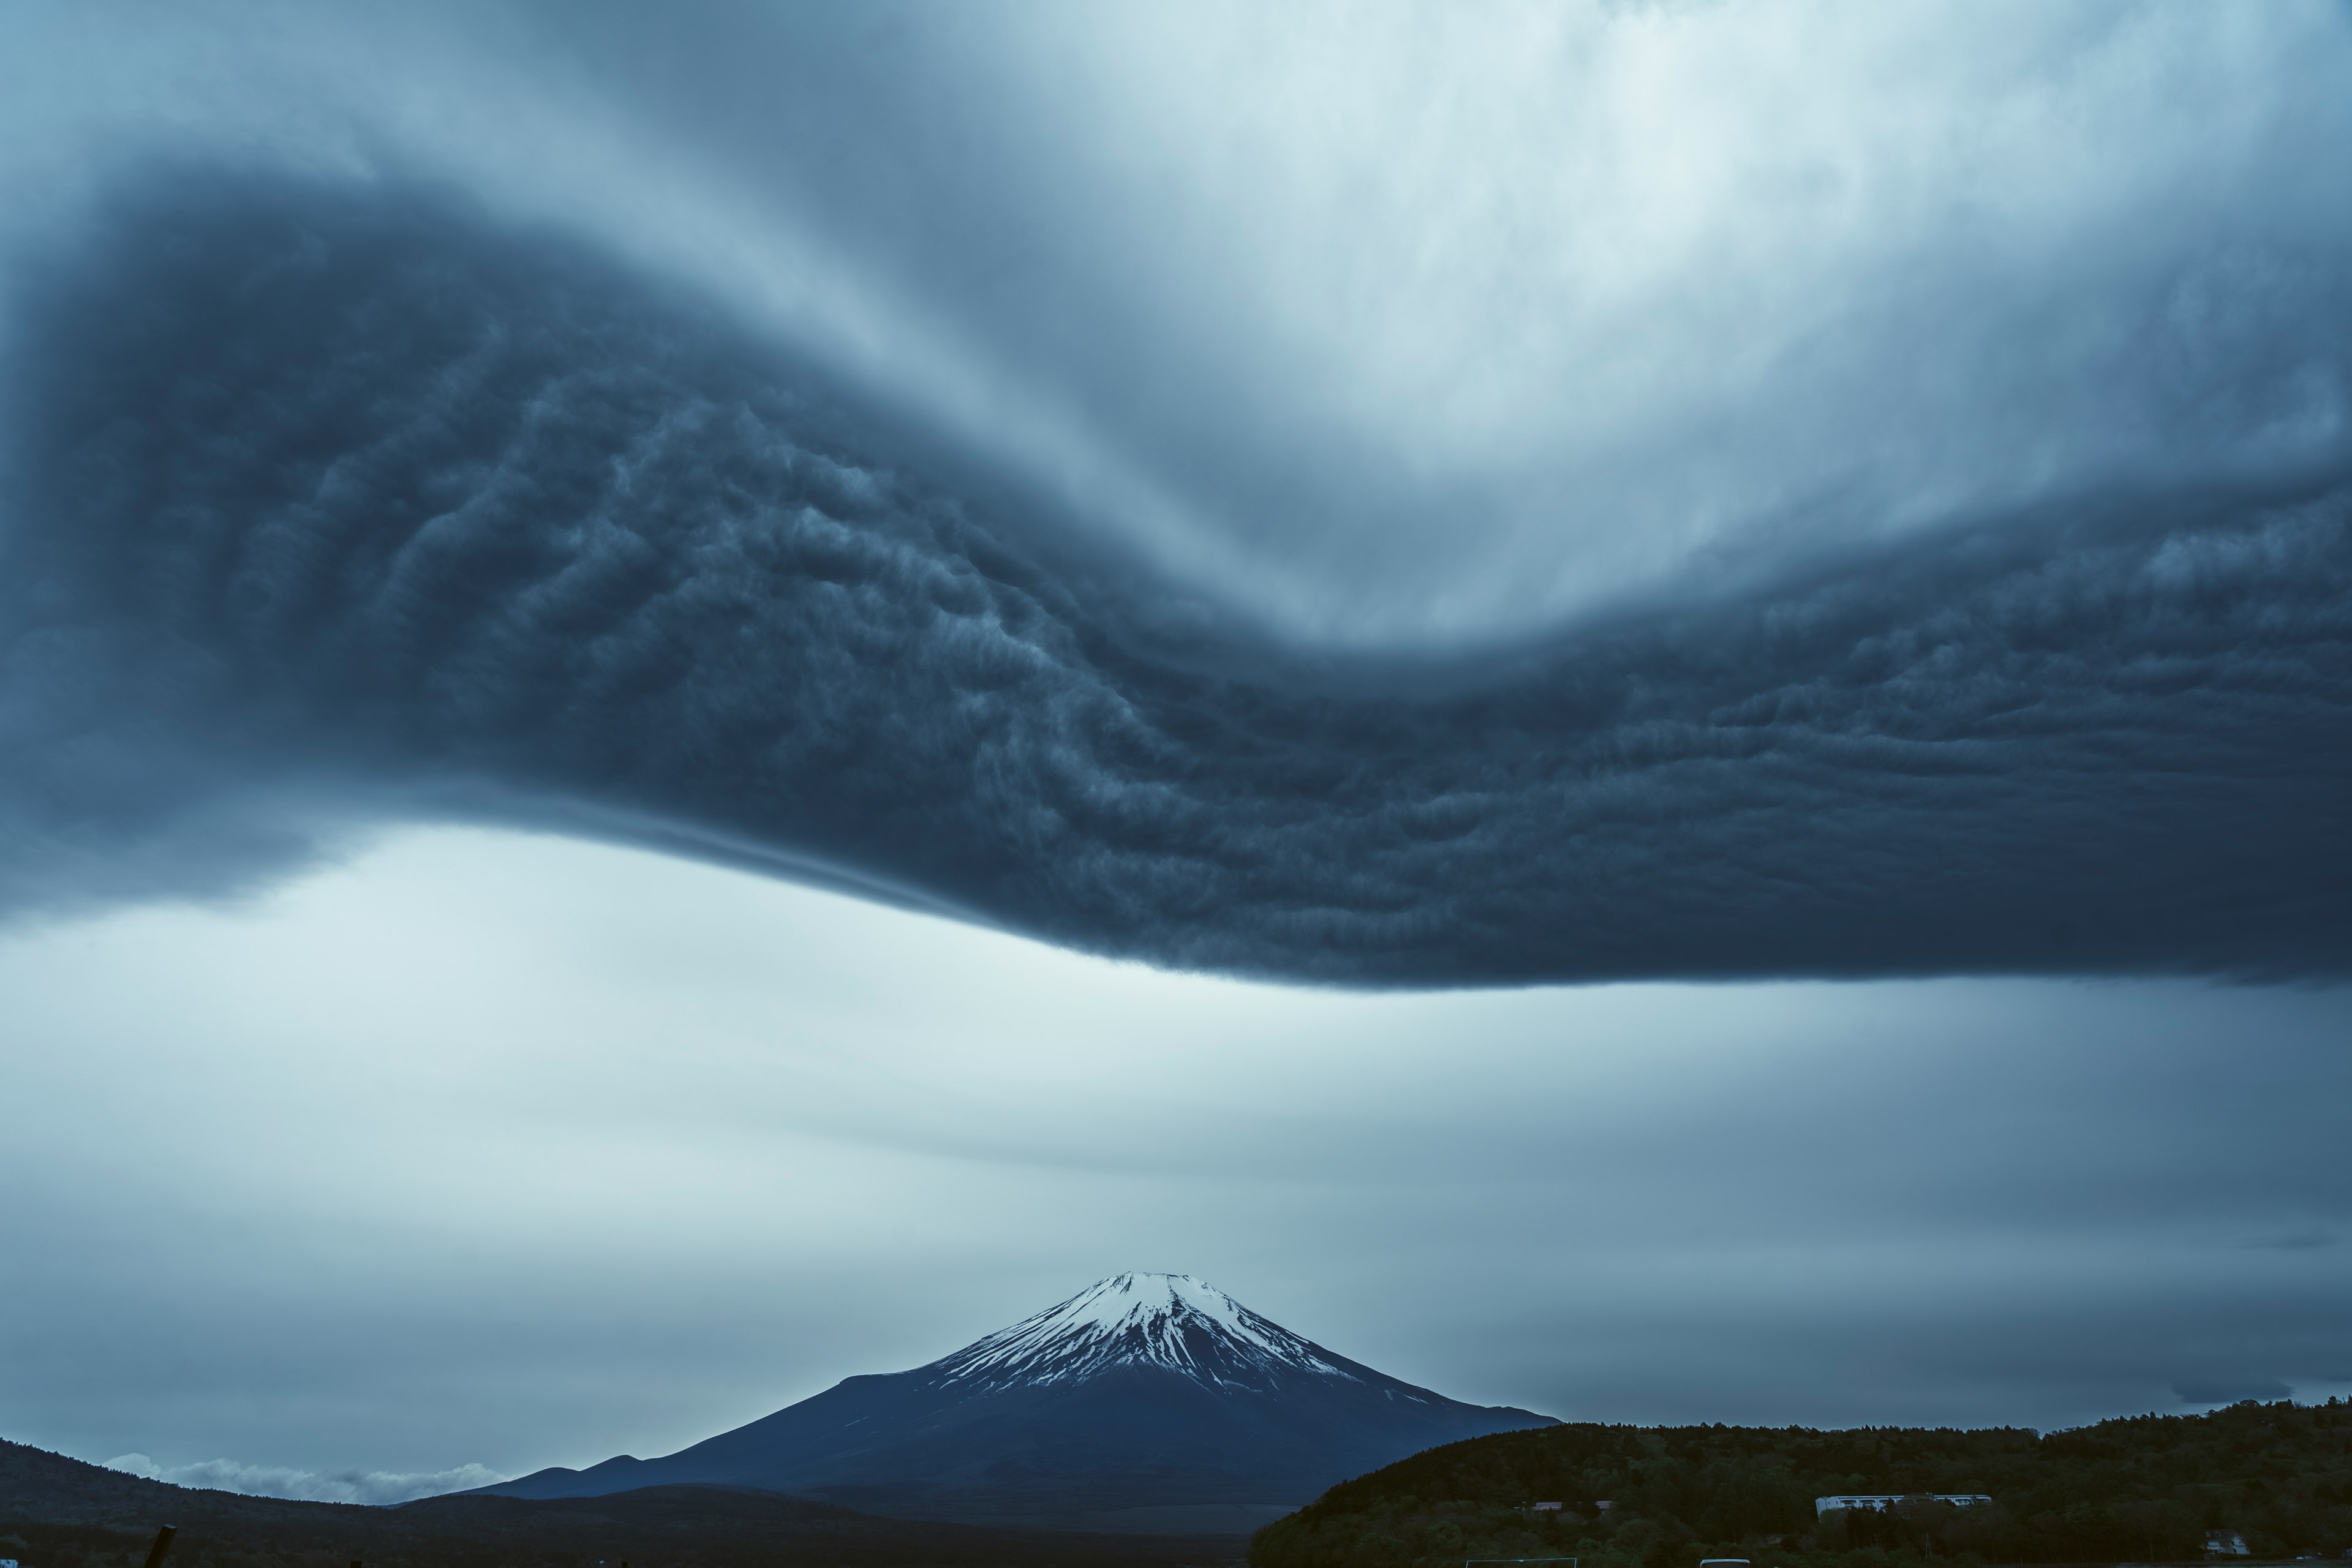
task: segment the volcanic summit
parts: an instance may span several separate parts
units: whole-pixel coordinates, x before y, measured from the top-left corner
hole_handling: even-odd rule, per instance
[[[857,1376],[759,1420],[656,1460],[620,1457],[583,1470],[549,1468],[482,1490],[528,1498],[589,1496],[678,1483],[722,1484],[798,1494],[876,1511],[934,1518],[1151,1529],[1242,1528],[1310,1500],[1338,1481],[1436,1445],[1494,1432],[1556,1424],[1522,1408],[1474,1406],[1386,1375],[1292,1332],[1191,1275],[1123,1272],[928,1365],[895,1373]]]

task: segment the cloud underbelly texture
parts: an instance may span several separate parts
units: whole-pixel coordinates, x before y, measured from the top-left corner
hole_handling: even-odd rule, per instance
[[[894,440],[877,407],[741,341],[712,314],[580,251],[396,189],[189,178],[116,205],[91,240],[16,300],[0,662],[0,897],[23,910],[82,898],[205,889],[299,859],[303,832],[254,802],[339,797],[350,813],[394,809],[404,781],[474,780],[567,822],[583,807],[838,865],[1052,941],[1160,963],[1366,984],[1978,971],[2343,973],[2352,953],[2352,506],[2342,494],[2168,504],[2088,500],[2073,513],[1910,543],[1768,593],[1587,631],[1433,686],[1314,683],[1273,658],[1253,679],[1119,634],[1113,607],[1057,576],[1010,508],[962,500]]]

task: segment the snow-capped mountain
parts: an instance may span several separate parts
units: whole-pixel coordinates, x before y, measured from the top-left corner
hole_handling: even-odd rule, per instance
[[[1059,1304],[974,1342],[929,1367],[947,1384],[976,1390],[1081,1381],[1117,1367],[1158,1367],[1208,1386],[1272,1391],[1287,1376],[1353,1377],[1337,1358],[1192,1276],[1133,1272],[1116,1275]]]
[[[582,1471],[550,1468],[483,1491],[536,1498],[598,1495],[660,1484],[714,1483],[796,1493],[874,1510],[952,1519],[1049,1521],[1098,1528],[1234,1529],[1307,1501],[1338,1481],[1440,1443],[1554,1422],[1518,1408],[1470,1406],[1388,1376],[1307,1341],[1192,1276],[1126,1272],[919,1369],[850,1379],[775,1414],[658,1460],[616,1458]]]

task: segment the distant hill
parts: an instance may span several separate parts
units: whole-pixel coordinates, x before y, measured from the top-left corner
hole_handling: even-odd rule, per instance
[[[633,1561],[642,1568],[1235,1568],[1239,1542],[1029,1532],[880,1518],[771,1493],[708,1487],[664,1487],[583,1501],[544,1501],[460,1496],[425,1500],[394,1508],[283,1500],[182,1488],[121,1474],[26,1446],[0,1441],[0,1557],[16,1557],[28,1568],[117,1568],[139,1562],[160,1524],[178,1527],[168,1568],[332,1568],[358,1558],[373,1568],[577,1568],[583,1563]]]
[[[1758,1568],[1886,1568],[1905,1561],[2012,1563],[2196,1561],[2204,1558],[2207,1531],[2236,1531],[2255,1557],[2342,1556],[2352,1547],[2352,1406],[2331,1400],[2326,1406],[2246,1403],[2205,1415],[2132,1417],[2043,1436],[2026,1429],[1643,1427],[1579,1424],[1474,1439],[1423,1453],[1334,1488],[1308,1507],[1262,1530],[1250,1551],[1253,1568],[1447,1568],[1468,1558],[1578,1557],[1581,1568],[1692,1568],[1702,1556],[1751,1557]],[[1885,1511],[1815,1513],[1815,1499],[1834,1494],[1986,1493],[1991,1504],[1964,1508],[1911,1500]]]
[[[751,1424],[656,1460],[620,1457],[583,1470],[551,1468],[482,1490],[485,1494],[541,1499],[588,1496],[656,1484],[705,1483],[761,1488],[904,1516],[1121,1528],[1247,1530],[1345,1479],[1428,1447],[1475,1435],[1552,1425],[1554,1418],[1515,1408],[1473,1406],[1392,1378],[1302,1338],[1191,1276],[1123,1273],[932,1363],[905,1373],[856,1377]]]

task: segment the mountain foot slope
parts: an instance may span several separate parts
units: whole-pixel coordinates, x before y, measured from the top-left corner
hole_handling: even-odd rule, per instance
[[[1552,1418],[1517,1408],[1473,1406],[1392,1378],[1303,1339],[1190,1275],[1122,1273],[922,1368],[854,1378],[760,1420],[658,1459],[614,1458],[583,1470],[550,1468],[481,1490],[487,1494],[539,1499],[594,1496],[657,1485],[713,1484],[795,1493],[868,1511],[939,1519],[1062,1523],[1100,1529],[1123,1513],[1161,1530],[1171,1518],[1234,1518],[1233,1504],[1256,1510],[1312,1499],[1338,1481],[1437,1445],[1490,1433],[1554,1425]]]

